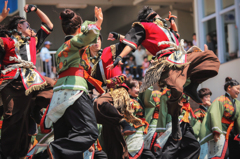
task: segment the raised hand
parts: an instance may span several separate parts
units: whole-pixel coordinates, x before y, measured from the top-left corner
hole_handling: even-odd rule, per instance
[[[5,19],[8,15],[10,10],[10,8],[7,8],[8,1],[5,1],[5,3],[4,7],[0,16],[0,22]]]
[[[165,20],[170,21],[171,25],[174,21],[174,18],[176,18],[178,17],[173,15],[172,16],[171,11],[169,11],[169,15],[167,19],[166,17]]]
[[[101,25],[103,20],[103,16],[102,9],[95,6],[95,11],[94,9],[95,13],[95,16],[97,19],[96,25],[100,28],[101,28]]]
[[[27,4],[24,6],[24,11],[27,13],[29,13],[33,11],[36,11],[37,10],[37,6],[35,5],[29,4],[31,5]]]

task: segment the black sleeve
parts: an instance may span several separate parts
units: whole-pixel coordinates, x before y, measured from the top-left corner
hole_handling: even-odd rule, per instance
[[[116,44],[115,43],[116,49],[116,57],[120,55],[120,54],[123,50],[126,45],[127,44],[125,44],[121,42],[120,42]]]
[[[42,23],[41,26],[42,27],[38,30],[37,35],[38,41],[36,47],[37,50],[39,50],[44,41],[52,31],[52,29],[48,29],[50,28],[44,23]]]
[[[145,38],[145,31],[143,27],[139,25],[135,25],[134,27],[129,30],[129,31],[125,36],[124,40],[122,42],[127,45],[128,45],[134,49],[133,51],[137,49],[138,46],[142,43]]]
[[[170,30],[174,35],[178,40],[180,36],[179,33],[171,29]]]

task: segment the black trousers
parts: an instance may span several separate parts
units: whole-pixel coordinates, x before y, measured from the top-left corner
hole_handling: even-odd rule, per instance
[[[141,159],[156,159],[156,158],[152,151],[148,149],[143,149],[142,156],[141,154]]]
[[[234,141],[234,136],[235,136],[232,132],[229,138],[228,145],[229,154],[228,152],[228,154],[226,153],[225,157],[227,157],[227,154],[229,158],[229,159],[233,159],[238,158],[240,155],[240,142],[235,140]],[[236,157],[237,155],[238,157]]]
[[[178,141],[173,140],[172,136],[171,135],[163,148],[163,153],[161,157],[161,159],[177,159],[175,158],[182,159],[198,159],[200,152],[200,145],[198,141],[196,139],[194,135],[193,130],[189,123],[182,122],[180,125],[182,132],[182,140]]]
[[[31,140],[31,136],[34,132],[31,131],[34,126],[36,126],[34,122],[30,116],[31,108],[33,106],[46,107],[49,103],[53,93],[52,89],[54,82],[51,78],[44,77],[48,84],[44,89],[39,91],[35,91],[31,93],[27,96],[25,94],[25,89],[23,85],[20,75],[18,78],[12,81],[1,90],[1,94],[3,103],[3,118],[4,116],[1,134],[1,146],[2,152],[4,156],[3,158],[14,158],[25,157],[29,149],[29,145]]]
[[[103,151],[97,151],[97,149],[94,153],[94,159],[108,159],[107,154]]]
[[[57,122],[53,124],[54,128],[54,141],[50,145],[56,158],[63,159],[82,159],[84,151],[88,150],[89,147],[97,140],[98,134],[97,124],[95,116],[93,109],[93,105],[88,95],[84,92],[75,102],[74,104],[68,107],[64,114]]]

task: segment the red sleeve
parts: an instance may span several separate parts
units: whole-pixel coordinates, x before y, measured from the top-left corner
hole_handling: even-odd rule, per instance
[[[120,66],[118,65],[113,69],[112,70],[108,70],[106,67],[111,64],[113,63],[113,59],[111,49],[112,48],[108,47],[104,49],[101,57],[103,65],[105,75],[106,79],[108,79],[122,74],[122,71]]]

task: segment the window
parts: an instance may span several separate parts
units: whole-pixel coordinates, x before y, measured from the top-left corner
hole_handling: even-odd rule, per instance
[[[236,26],[236,22],[235,11],[233,10],[222,15],[224,26],[224,42],[225,46],[224,55],[225,61],[229,61],[233,59],[237,58],[238,46],[238,31]]]
[[[194,0],[194,6],[197,12],[196,17],[195,15],[197,25],[196,29],[197,35],[198,33],[197,39],[199,43],[199,47],[203,50],[204,44],[207,44],[209,49],[213,51],[218,57],[221,63],[227,62],[240,57],[240,52],[239,48],[240,44],[240,30],[239,32],[240,24],[240,0]]]
[[[211,14],[215,13],[215,0],[204,0],[204,10],[205,8],[204,12],[204,16],[207,16]]]
[[[234,0],[222,0],[222,7],[223,9],[233,5],[234,4]]]
[[[204,23],[205,33],[205,40],[204,40],[206,45],[208,46],[208,49],[213,51],[216,55],[218,54],[217,51],[217,42],[216,27],[216,18],[213,18],[209,20]]]

